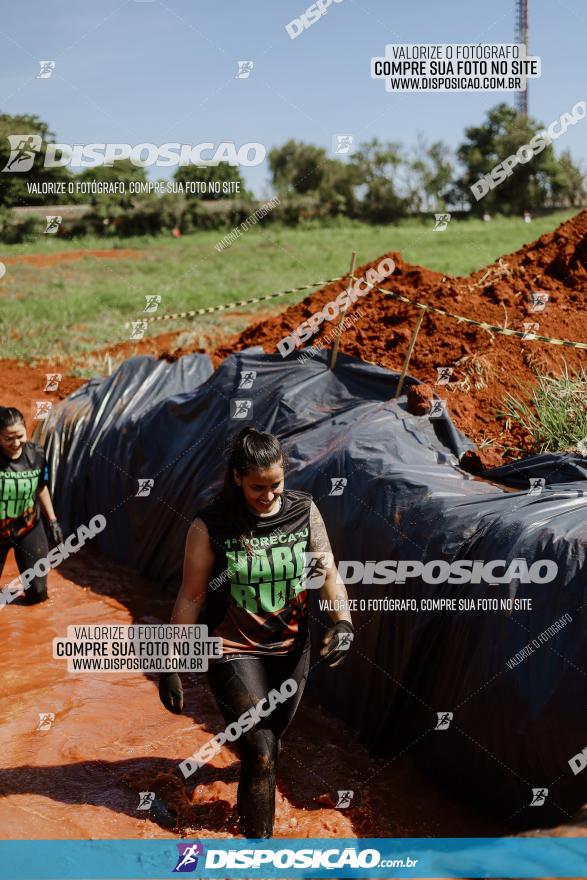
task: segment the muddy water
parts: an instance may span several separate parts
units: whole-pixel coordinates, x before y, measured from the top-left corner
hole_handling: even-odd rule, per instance
[[[127,570],[107,563],[87,550],[70,559],[49,576],[49,602],[29,607],[16,601],[0,610],[0,643],[2,647],[2,686],[0,696],[0,748],[3,758],[0,773],[0,835],[7,839],[69,839],[152,838],[188,835],[228,837],[237,834],[235,803],[239,764],[236,755],[228,748],[187,781],[175,772],[177,764],[224,727],[204,675],[183,677],[187,704],[182,717],[169,714],[159,703],[155,679],[140,673],[67,673],[66,661],[52,658],[52,638],[66,635],[68,625],[152,623],[168,620],[172,602],[157,597],[156,588]],[[446,798],[414,770],[405,756],[373,759],[353,739],[350,731],[306,695],[283,744],[278,786],[276,837],[446,836],[499,835],[507,831]],[[138,811],[139,791],[156,791],[155,808]],[[354,791],[350,808],[336,809],[337,790]],[[0,582],[4,585],[18,573],[11,554]],[[40,713],[54,713],[48,730],[38,730]]]

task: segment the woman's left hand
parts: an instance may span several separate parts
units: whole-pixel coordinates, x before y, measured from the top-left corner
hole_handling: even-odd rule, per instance
[[[59,521],[56,519],[49,523],[49,525],[52,541],[57,545],[63,542],[64,538],[62,530]]]
[[[320,652],[320,656],[329,659],[328,665],[333,668],[339,665],[345,660],[354,637],[354,627],[350,621],[340,620],[326,632],[323,642],[323,647]]]

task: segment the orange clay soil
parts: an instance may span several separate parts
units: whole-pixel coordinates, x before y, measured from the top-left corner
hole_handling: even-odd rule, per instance
[[[7,265],[23,263],[42,268],[65,262],[69,262],[91,257],[102,259],[137,259],[142,257],[142,250],[114,248],[105,250],[87,250],[69,251],[41,254],[27,254],[4,257],[0,255],[0,259]]]
[[[43,360],[36,361],[34,368],[18,358],[0,358],[0,406],[17,406],[25,415],[28,427],[32,431],[34,424],[32,420],[34,400],[49,400],[55,403],[67,397],[78,388],[85,384],[89,379],[70,374],[78,362],[83,365],[92,359],[97,362],[96,375],[106,375],[106,354],[110,354],[114,367],[123,359],[141,355],[149,355],[175,362],[181,355],[196,352],[207,353],[203,346],[211,337],[210,329],[202,328],[200,347],[181,348],[178,341],[186,331],[172,331],[138,340],[128,340],[76,356],[47,361]],[[265,316],[268,321],[276,313],[272,310],[260,314],[243,311],[231,311],[231,316],[250,320]],[[55,392],[45,392],[47,373],[60,373],[63,377]],[[215,366],[219,364],[219,359],[215,359]]]
[[[398,268],[379,286],[465,317],[516,330],[524,330],[524,322],[538,322],[540,335],[582,342],[587,342],[587,211],[582,212],[550,233],[465,278],[449,276],[405,263],[398,253],[389,253]],[[437,379],[436,367],[450,366],[454,369],[449,386],[434,385],[434,390],[448,401],[448,411],[458,427],[473,441],[493,440],[482,456],[486,465],[500,464],[508,446],[528,452],[528,437],[519,429],[510,430],[498,413],[505,390],[520,393],[516,382],[533,383],[537,372],[560,373],[566,363],[571,371],[587,364],[587,351],[500,335],[430,312],[425,315],[408,371],[423,382],[433,384]],[[399,372],[420,310],[374,291],[359,299],[349,311],[350,325],[343,333],[339,350]],[[276,352],[276,343],[345,289],[339,281],[311,295],[272,319],[254,324],[215,350],[216,359],[248,345],[261,344],[267,352]],[[548,293],[548,304],[543,312],[532,313],[530,292]],[[334,322],[323,322],[314,343],[334,329]],[[356,269],[357,277],[379,264],[381,257]]]
[[[225,747],[215,759],[186,781],[177,771],[177,765],[225,727],[204,675],[184,675],[185,707],[182,717],[168,713],[159,702],[155,678],[141,673],[68,673],[66,660],[52,659],[52,638],[66,636],[68,625],[122,625],[168,621],[172,602],[160,596],[157,586],[84,550],[49,573],[49,601],[36,606],[21,605],[18,599],[0,610],[0,641],[3,646],[3,687],[0,696],[0,746],[3,758],[0,774],[0,826],[6,839],[163,838],[173,836],[224,837],[238,834],[235,806],[239,761],[233,749]],[[350,730],[306,694],[292,726],[284,738],[279,771],[275,833],[276,837],[499,836],[508,829],[447,798],[417,772],[405,756],[372,757],[354,741]],[[138,811],[139,791],[154,791],[157,796],[156,809]],[[355,792],[350,808],[335,809],[338,789]],[[18,573],[11,553],[0,583],[5,586]],[[40,712],[55,714],[49,730],[38,730]],[[155,820],[166,815],[168,826]]]
[[[546,235],[465,278],[449,276],[405,263],[398,253],[389,253],[396,263],[395,273],[380,284],[383,288],[466,317],[523,331],[525,322],[538,323],[540,335],[582,342],[587,341],[587,211],[582,212]],[[487,468],[530,452],[530,438],[520,427],[508,425],[499,412],[505,391],[520,394],[518,383],[534,383],[537,373],[559,374],[566,364],[571,372],[587,364],[587,351],[500,335],[428,311],[424,319],[408,370],[447,401],[449,413],[457,426],[476,444],[485,443],[480,457]],[[340,350],[396,371],[400,370],[420,310],[374,291],[359,299],[349,313],[349,325],[342,335]],[[276,343],[345,289],[344,283],[337,281],[276,315],[273,310],[251,316],[253,323],[239,335],[229,337],[210,353],[215,367],[230,353],[250,345],[262,345],[267,352],[276,352]],[[32,401],[44,397],[63,398],[86,380],[66,375],[75,361],[64,361],[62,365],[39,364],[34,370],[13,359],[0,360],[0,406],[20,401],[32,410]],[[113,357],[151,354],[173,360],[181,355],[201,350],[201,344],[173,350],[180,332],[148,337],[138,342],[122,342],[94,353],[102,357],[108,350]],[[88,254],[110,256],[137,255],[141,252],[117,250],[7,258],[6,261],[76,258]],[[44,373],[59,370],[65,377],[56,395],[43,395]],[[531,292],[547,292],[549,299],[544,312],[531,312]],[[449,386],[436,385],[436,367],[454,368]],[[334,330],[334,322],[324,322],[313,343]],[[381,261],[381,257],[356,269],[358,277]]]

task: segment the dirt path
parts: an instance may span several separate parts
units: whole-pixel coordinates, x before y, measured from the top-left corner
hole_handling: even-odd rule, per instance
[[[126,569],[105,562],[88,551],[71,558],[49,576],[50,601],[30,607],[15,602],[0,610],[0,639],[3,645],[4,685],[0,696],[2,769],[0,773],[0,822],[3,837],[11,839],[56,839],[163,838],[171,835],[226,836],[236,835],[235,801],[239,760],[228,748],[187,783],[173,775],[176,765],[224,727],[204,675],[185,677],[186,709],[183,716],[170,715],[160,704],[154,679],[139,673],[68,674],[65,661],[52,659],[52,638],[66,635],[67,625],[153,623],[168,620],[171,602],[157,597],[156,588]],[[281,761],[275,834],[279,837],[448,836],[499,835],[506,830],[446,798],[413,770],[408,759],[372,758],[353,739],[348,729],[305,696],[299,713],[285,739]],[[157,822],[153,813],[138,811],[139,791],[154,790],[161,801],[182,814],[181,828],[173,832]],[[333,808],[338,790],[354,790],[356,802],[347,810]],[[0,579],[3,586],[17,574],[12,554]],[[50,730],[37,730],[40,712],[55,714]]]
[[[75,261],[89,257],[100,259],[140,259],[143,255],[143,251],[119,248],[104,250],[91,250],[65,251],[42,254],[26,254],[4,257],[0,252],[0,259],[5,265],[18,264],[26,264],[41,268],[67,262]]]

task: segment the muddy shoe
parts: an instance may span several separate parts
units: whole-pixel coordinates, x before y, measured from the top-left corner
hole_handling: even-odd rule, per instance
[[[162,827],[169,830],[174,830],[177,824],[177,817],[160,798],[155,798],[151,803],[151,804],[147,817],[158,824]]]
[[[22,603],[28,605],[38,604],[45,601],[49,598],[48,595],[47,589],[43,590],[35,590],[29,587],[25,592],[21,599]]]

